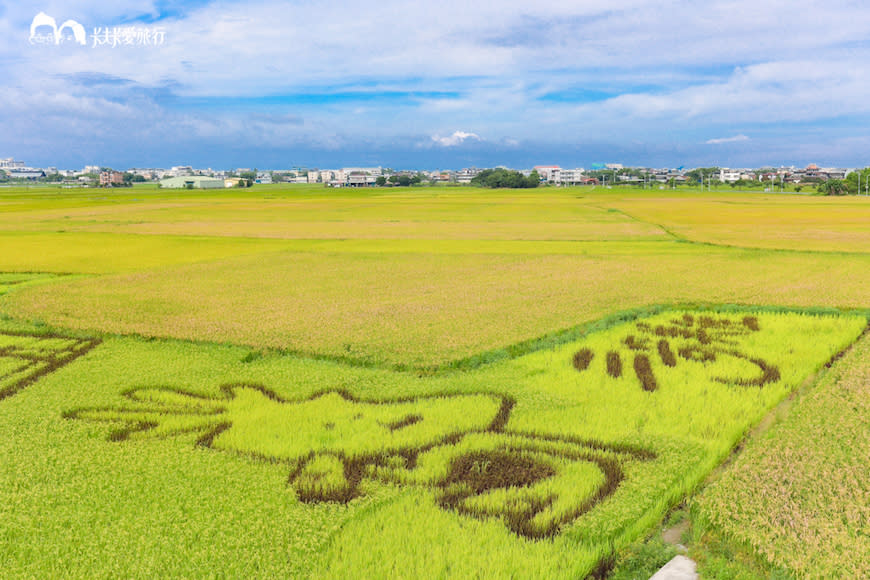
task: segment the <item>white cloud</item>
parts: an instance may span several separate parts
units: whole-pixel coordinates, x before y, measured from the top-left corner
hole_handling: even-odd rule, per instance
[[[452,135],[444,137],[433,135],[431,140],[440,145],[446,147],[451,147],[460,145],[467,140],[482,141],[481,137],[474,133],[459,131],[455,131]]]
[[[746,141],[751,140],[748,136],[741,134],[735,136],[723,138],[716,138],[707,140],[704,144],[725,144]]]
[[[372,138],[383,144],[406,138],[420,148],[466,151],[460,146],[483,140],[476,132],[437,133],[448,127],[473,127],[493,146],[547,142],[662,142],[663,137],[701,150],[708,135],[729,135],[738,128],[753,135],[752,146],[759,148],[775,123],[815,123],[813,139],[823,142],[828,120],[870,114],[870,52],[865,37],[870,27],[870,5],[852,0],[794,0],[786,11],[773,0],[711,0],[703,3],[680,0],[539,0],[532,9],[525,0],[473,3],[462,0],[441,0],[437,8],[404,0],[260,0],[195,3],[158,24],[166,28],[166,44],[154,50],[83,48],[75,52],[28,45],[29,22],[40,9],[58,18],[75,18],[87,26],[118,24],[137,14],[157,15],[167,3],[150,0],[46,0],[38,7],[30,2],[8,3],[0,12],[0,50],[9,105],[0,122],[24,131],[25,121],[53,111],[112,134],[143,126],[158,134],[183,131],[209,139],[264,140],[271,144],[297,139],[326,142]],[[299,102],[250,108],[273,116],[249,118],[250,111],[220,106],[199,109],[184,103],[186,97],[243,97],[346,91],[420,93],[404,102],[374,97],[360,101]],[[93,88],[75,82],[76,75],[99,74],[133,81],[124,86]],[[551,94],[582,93],[599,91],[599,100],[546,99]],[[708,140],[709,145],[734,142],[739,136]]]

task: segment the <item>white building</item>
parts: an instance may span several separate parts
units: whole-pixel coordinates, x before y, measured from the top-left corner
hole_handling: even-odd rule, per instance
[[[562,169],[559,175],[560,179],[559,183],[563,185],[578,185],[583,183],[585,178],[585,170],[582,168],[576,168],[574,169]]]
[[[25,168],[26,164],[22,161],[15,161],[13,157],[8,158],[0,159],[0,169],[14,169]]]
[[[719,181],[723,183],[732,183],[738,181],[741,177],[741,171],[737,170],[733,170],[726,168],[721,168],[720,170]]]
[[[205,176],[180,176],[165,179],[160,181],[160,187],[170,189],[222,189],[226,187],[225,180],[217,179]]]
[[[17,179],[24,179],[33,180],[45,177],[45,173],[42,169],[25,167],[17,167],[5,170],[10,178]]]
[[[557,166],[535,166],[534,169],[539,175],[542,180],[548,183],[561,183],[561,167]]]
[[[174,177],[189,176],[194,175],[194,169],[190,166],[173,166],[166,174]]]
[[[470,183],[473,178],[478,175],[482,171],[478,169],[473,167],[471,168],[466,168],[456,172],[455,175],[455,181],[458,183]]]
[[[375,178],[383,175],[383,171],[382,167],[346,167],[341,170],[347,175],[353,173],[360,172],[375,177]]]
[[[315,182],[317,182],[326,184],[334,180],[335,178],[334,172],[330,170],[323,170],[315,173],[314,177]],[[309,183],[312,183],[311,178],[313,174],[309,173]]]

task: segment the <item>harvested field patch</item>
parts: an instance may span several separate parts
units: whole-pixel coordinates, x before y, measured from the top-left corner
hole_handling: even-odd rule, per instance
[[[762,438],[752,441],[731,466],[700,497],[695,508],[702,520],[771,564],[782,567],[799,578],[867,577],[870,573],[870,537],[867,533],[870,520],[870,488],[866,469],[870,462],[870,430],[868,424],[870,393],[870,336],[865,336],[856,346],[834,365],[819,384],[793,404],[789,413]]]
[[[660,252],[641,253],[631,244],[618,253],[598,248],[590,255],[554,255],[314,252],[280,252],[222,259],[217,261],[31,287],[0,297],[0,309],[23,319],[37,318],[58,327],[224,342],[357,359],[372,364],[439,365],[549,333],[626,308],[660,302],[707,300],[730,303],[748,300],[795,306],[864,306],[870,281],[870,259],[839,256],[770,255],[753,251],[715,251],[686,245],[659,243],[659,251],[669,245],[682,252],[663,262]],[[732,272],[734,281],[725,287],[707,274],[710,268]],[[831,278],[844,280],[832,289]]]

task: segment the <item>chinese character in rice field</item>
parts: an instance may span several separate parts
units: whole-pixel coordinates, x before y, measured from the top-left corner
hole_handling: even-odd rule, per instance
[[[327,391],[303,400],[285,400],[259,384],[224,385],[220,397],[209,397],[167,388],[140,388],[124,394],[132,404],[126,407],[82,409],[65,413],[68,418],[112,422],[121,425],[108,436],[113,441],[164,437],[196,432],[199,445],[289,464],[289,483],[301,502],[348,501],[364,493],[368,481],[430,488],[439,507],[473,517],[498,519],[519,536],[534,538],[549,537],[615,491],[624,477],[622,466],[626,461],[653,459],[653,452],[624,444],[606,444],[578,439],[507,431],[505,427],[515,402],[506,396],[490,393],[441,395],[381,401],[362,400],[342,391]]]
[[[752,374],[738,375],[716,375],[711,379],[719,383],[744,386],[762,386],[780,379],[779,369],[761,358],[750,355],[741,348],[741,340],[760,330],[757,317],[745,316],[740,320],[718,317],[685,314],[680,318],[671,319],[668,323],[652,326],[643,321],[634,324],[636,332],[625,336],[619,345],[606,353],[606,373],[613,378],[619,378],[623,372],[622,355],[627,353],[632,362],[633,370],[642,389],[649,392],[657,391],[659,383],[653,370],[652,359],[658,357],[665,367],[676,367],[679,361],[709,364],[712,368],[733,366],[726,363],[729,358],[744,361],[753,369]],[[575,368],[580,372],[587,371],[596,354],[589,348],[583,348],[576,352],[572,361]]]
[[[0,400],[12,396],[44,376],[66,365],[86,353],[99,343],[98,339],[79,338],[55,334],[36,334],[21,332],[5,331],[0,333]]]

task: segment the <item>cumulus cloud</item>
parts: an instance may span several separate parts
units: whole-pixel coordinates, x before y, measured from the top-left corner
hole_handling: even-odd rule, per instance
[[[748,136],[741,134],[730,137],[722,138],[716,138],[705,141],[705,144],[712,145],[733,143],[751,140]]]
[[[444,137],[437,135],[432,135],[432,140],[439,145],[446,147],[454,147],[463,144],[466,140],[478,141],[482,141],[481,137],[475,133],[460,131],[456,131],[451,135]]]

